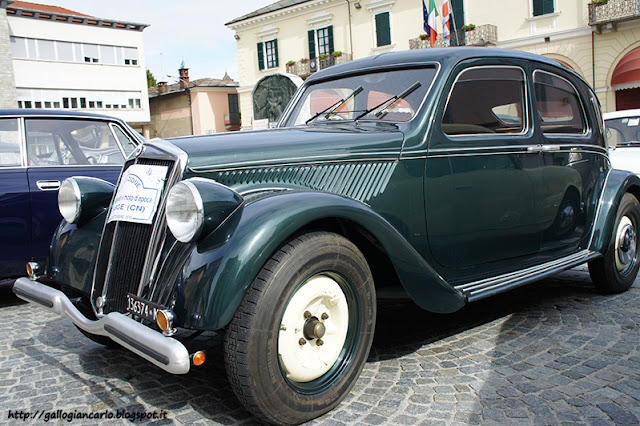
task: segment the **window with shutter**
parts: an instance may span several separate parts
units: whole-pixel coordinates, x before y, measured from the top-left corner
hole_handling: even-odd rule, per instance
[[[315,38],[315,31],[313,30],[309,30],[308,33],[308,37],[309,55],[309,59],[313,59],[316,57]]]
[[[274,68],[279,66],[278,55],[277,39],[273,39],[275,40],[268,41],[264,43],[265,47],[266,61],[266,68]]]
[[[389,12],[383,12],[385,13],[375,14],[376,32],[376,39],[378,47],[382,46],[391,45],[390,25]]]
[[[263,44],[264,43],[261,42],[257,43],[258,65],[259,69],[262,70],[265,68],[264,63],[264,59]]]
[[[533,15],[538,16],[546,14],[554,13],[554,0],[533,0]]]

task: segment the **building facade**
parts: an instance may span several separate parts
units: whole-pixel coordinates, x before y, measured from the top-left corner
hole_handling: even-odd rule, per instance
[[[225,24],[234,31],[237,42],[240,83],[239,91],[241,106],[244,112],[243,128],[250,128],[253,120],[253,92],[257,83],[266,76],[277,74],[306,77],[317,70],[339,63],[386,52],[431,47],[423,28],[423,0],[282,0]],[[592,4],[585,0],[516,0],[505,2],[485,0],[450,0],[453,17],[451,21],[451,45],[469,45],[517,49],[539,54],[561,61],[578,72],[595,88],[606,112],[634,105],[632,92],[640,85],[640,76],[620,75],[629,65],[615,71],[619,64],[634,63],[640,44],[640,0],[601,0]],[[445,47],[442,37],[442,0],[435,0],[439,15],[436,28],[438,37],[435,47]],[[640,69],[640,64],[630,65]]]
[[[169,84],[165,82],[158,82],[158,87],[149,88],[149,99],[151,115],[151,122],[149,133],[150,138],[162,138],[219,133],[240,130],[240,113],[237,89],[239,84],[226,75],[221,79],[204,78],[190,81],[187,68],[181,67],[179,71],[179,83]]]
[[[0,90],[15,93],[13,101],[8,97],[2,107],[65,109],[103,113],[121,118],[142,132],[149,123],[150,119],[142,32],[148,25],[121,21],[105,20],[58,7],[19,1],[14,2],[2,0],[0,18],[0,54],[4,60],[10,58],[13,75],[13,91],[0,85]],[[6,15],[7,33],[3,33],[3,20]],[[10,49],[2,49],[5,41]],[[3,79],[3,85],[11,79]]]

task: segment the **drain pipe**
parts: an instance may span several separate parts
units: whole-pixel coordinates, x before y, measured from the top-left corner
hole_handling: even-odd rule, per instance
[[[352,30],[351,17],[350,0],[346,0],[348,9],[348,15],[349,29],[350,49],[351,60],[354,60],[353,53],[353,47]]]

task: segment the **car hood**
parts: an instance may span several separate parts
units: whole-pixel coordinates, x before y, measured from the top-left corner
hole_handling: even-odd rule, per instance
[[[625,170],[636,174],[640,174],[640,147],[618,147],[615,149],[609,149],[609,155],[613,169]]]
[[[188,168],[193,172],[201,172],[239,168],[291,164],[312,163],[349,160],[388,159],[399,157],[404,138],[403,133],[393,126],[365,126],[337,127],[319,126],[315,127],[275,129],[262,131],[236,132],[204,136],[167,139],[189,155]]]

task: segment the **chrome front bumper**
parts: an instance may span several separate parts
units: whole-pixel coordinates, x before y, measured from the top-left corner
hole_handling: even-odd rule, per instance
[[[62,316],[66,316],[78,327],[91,334],[106,336],[164,370],[173,374],[186,374],[190,368],[190,359],[188,351],[182,343],[170,337],[164,335],[126,316],[116,312],[112,312],[96,321],[91,320],[85,317],[62,292],[27,278],[19,278],[13,286],[13,292],[21,299],[39,304],[53,311]]]

